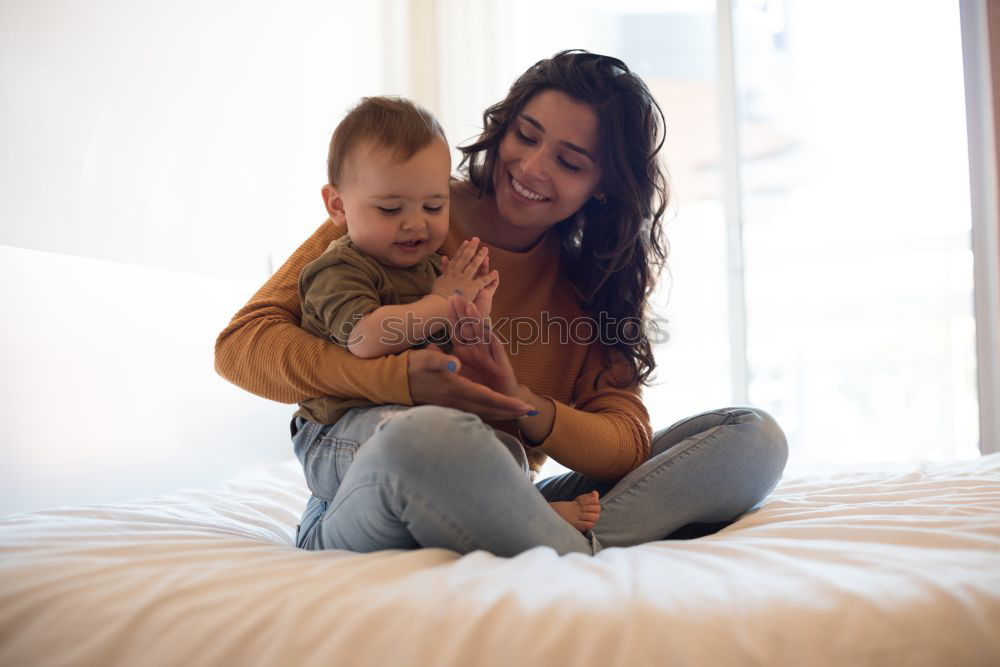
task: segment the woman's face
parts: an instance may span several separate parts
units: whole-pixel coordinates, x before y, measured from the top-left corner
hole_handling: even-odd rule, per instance
[[[535,94],[511,123],[500,144],[494,178],[495,197],[500,214],[510,225],[525,229],[533,228],[541,232],[578,211],[597,190],[602,177],[598,151],[598,117],[592,108],[560,91],[549,89]]]

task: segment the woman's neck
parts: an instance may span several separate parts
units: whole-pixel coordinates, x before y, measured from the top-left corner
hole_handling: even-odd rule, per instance
[[[469,182],[459,182],[452,190],[450,221],[465,239],[476,235],[485,245],[512,252],[526,252],[536,245],[549,229],[524,229],[513,226],[500,215],[494,196],[488,193],[479,199],[477,189]]]

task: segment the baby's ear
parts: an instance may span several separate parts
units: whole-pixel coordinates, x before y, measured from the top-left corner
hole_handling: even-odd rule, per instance
[[[325,207],[331,220],[338,225],[342,225],[346,223],[345,211],[344,210],[343,200],[337,188],[334,186],[327,184],[322,187],[322,195]]]

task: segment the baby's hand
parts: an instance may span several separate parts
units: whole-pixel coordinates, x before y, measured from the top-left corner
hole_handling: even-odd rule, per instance
[[[476,296],[473,302],[484,320],[490,318],[493,298],[499,285],[499,272],[489,270],[489,258],[487,255],[479,269],[478,275],[481,276],[491,277],[491,281],[484,286]]]
[[[489,285],[498,284],[498,273],[495,271],[487,273],[481,270],[484,262],[488,262],[488,249],[484,246],[480,248],[478,238],[474,237],[463,242],[453,258],[442,257],[442,275],[435,280],[432,292],[448,299],[456,291],[460,292],[467,300],[475,302],[481,291]],[[492,302],[492,292],[488,299]]]

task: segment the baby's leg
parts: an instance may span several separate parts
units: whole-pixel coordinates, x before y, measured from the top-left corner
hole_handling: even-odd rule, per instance
[[[561,517],[571,525],[582,532],[592,529],[600,516],[601,508],[597,490],[579,496],[572,501],[554,502],[549,503],[550,507]]]

